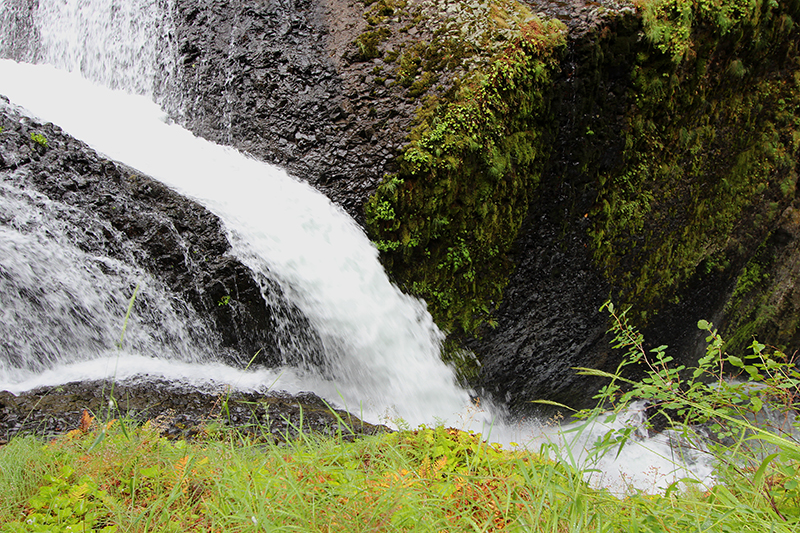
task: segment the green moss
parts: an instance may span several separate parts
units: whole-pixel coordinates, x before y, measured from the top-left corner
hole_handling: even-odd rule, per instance
[[[411,83],[408,93],[408,97],[417,97],[425,93],[437,80],[437,76],[431,72],[425,72]]]
[[[713,3],[700,0],[655,0],[642,3],[644,31],[654,48],[640,52],[634,66],[630,108],[627,113],[622,166],[599,177],[597,202],[590,213],[596,261],[616,287],[620,301],[635,305],[643,315],[672,300],[686,281],[701,274],[701,267],[719,253],[737,261],[765,236],[766,226],[791,199],[798,157],[794,134],[798,128],[800,101],[796,72],[800,67],[797,34],[786,35],[786,15],[797,16],[798,3],[738,2]]]
[[[473,46],[458,39],[450,37],[434,37],[431,42],[423,41],[416,42],[400,51],[394,51],[387,55],[387,63],[390,59],[396,64],[394,75],[399,85],[408,88],[407,96],[415,98],[425,94],[438,80],[441,73],[449,71],[453,71],[462,65],[464,60],[477,54],[478,50]]]
[[[372,7],[365,13],[364,17],[370,25],[375,26],[386,22],[387,18],[399,15],[406,14],[403,10],[407,4],[406,0],[379,0],[376,2],[371,2],[365,5]]]
[[[529,196],[537,184],[541,167],[548,153],[543,139],[547,133],[548,98],[546,94],[564,42],[564,27],[557,21],[542,22],[532,18],[506,47],[496,54],[486,69],[461,82],[451,97],[430,96],[419,109],[416,126],[399,161],[399,174],[388,178],[366,205],[368,226],[374,239],[378,241],[388,268],[407,288],[425,298],[435,319],[445,329],[475,334],[481,325],[492,325],[490,314],[499,302],[512,267],[507,255],[527,210]],[[427,61],[433,61],[426,43],[419,43],[404,54],[399,69],[411,75]],[[392,205],[396,218],[390,221],[385,218],[386,205]]]
[[[764,332],[764,327],[775,318],[777,309],[769,303],[771,298],[771,277],[770,273],[774,265],[775,257],[775,248],[771,238],[767,238],[758,248],[749,260],[738,276],[732,295],[726,307],[726,313],[730,317],[725,330],[729,338],[726,348],[735,353],[739,353],[750,345],[757,333]]]
[[[44,135],[32,132],[30,134],[31,141],[32,140],[39,145],[45,148],[49,147],[48,146],[48,142]]]
[[[364,61],[383,56],[379,46],[391,36],[391,30],[385,27],[372,31],[368,31],[360,35],[355,42],[359,50],[359,59]]]

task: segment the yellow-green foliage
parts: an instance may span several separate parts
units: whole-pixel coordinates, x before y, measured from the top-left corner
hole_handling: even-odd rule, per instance
[[[719,35],[724,36],[732,32],[742,31],[743,27],[756,27],[760,24],[762,16],[770,18],[772,10],[780,8],[777,0],[637,0],[636,4],[642,15],[647,38],[663,53],[669,56],[673,62],[678,63],[691,54],[693,49],[697,44],[694,40],[697,36],[697,28],[703,26],[712,26]]]
[[[48,144],[46,137],[44,135],[32,132],[31,132],[30,136],[32,140],[42,147],[47,148]]]
[[[529,196],[538,181],[541,166],[549,151],[543,139],[547,130],[547,92],[565,37],[562,23],[531,18],[521,26],[518,36],[504,46],[485,69],[461,83],[458,92],[450,98],[429,98],[418,114],[418,122],[399,162],[400,172],[387,178],[366,206],[368,226],[392,273],[409,289],[427,299],[432,314],[441,326],[473,333],[499,301],[511,267],[506,255],[526,214]]]
[[[0,494],[0,531],[278,531],[492,531],[523,527],[568,527],[569,522],[586,523],[586,517],[573,518],[569,513],[575,499],[585,502],[591,497],[601,506],[610,496],[590,489],[575,470],[531,453],[504,450],[500,445],[488,445],[479,434],[440,427],[390,433],[349,443],[336,438],[318,439],[308,435],[285,446],[259,444],[228,430],[225,439],[193,443],[169,441],[159,435],[152,425],[124,430],[118,425],[95,432],[75,432],[44,445],[31,439],[19,439],[0,450],[0,466],[24,472],[25,466],[40,469],[36,459],[48,462],[59,474],[35,477],[23,501],[5,501]],[[29,463],[16,464],[14,456],[34,456]]]
[[[798,17],[800,3],[794,0],[781,2],[755,1],[714,2],[698,0],[642,1],[640,5],[644,20],[644,30],[653,48],[643,47],[634,66],[631,104],[626,117],[624,166],[600,177],[598,199],[592,214],[595,258],[627,302],[635,304],[639,310],[657,308],[673,296],[675,289],[698,272],[697,268],[730,261],[746,254],[764,238],[764,229],[793,198],[797,175],[800,90],[797,73],[800,69],[800,34],[792,21]]]
[[[440,426],[380,435],[347,442],[339,438],[306,436],[283,445],[258,443],[230,428],[216,434],[215,440],[168,441],[150,424],[125,429],[118,423],[87,433],[76,431],[47,443],[31,438],[17,438],[0,448],[0,487],[0,529],[3,533],[36,531],[139,532],[384,531],[434,532],[449,531],[535,531],[581,533],[587,531],[680,531],[795,532],[798,522],[794,507],[799,497],[793,485],[797,462],[781,459],[782,471],[741,471],[707,492],[672,486],[666,496],[644,494],[632,490],[625,498],[589,486],[584,477],[589,474],[570,467],[568,459],[552,461],[534,453],[487,444],[480,435]]]

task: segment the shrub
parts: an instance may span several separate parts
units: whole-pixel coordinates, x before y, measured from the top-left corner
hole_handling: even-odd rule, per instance
[[[677,432],[685,445],[711,454],[721,486],[712,491],[712,496],[728,504],[746,504],[769,520],[788,521],[790,517],[797,517],[800,504],[800,445],[794,436],[799,424],[794,415],[800,402],[800,374],[795,359],[755,341],[751,345],[749,354],[743,357],[726,354],[724,342],[711,323],[701,319],[697,326],[708,333],[706,351],[694,367],[676,366],[663,345],[650,350],[644,349],[644,337],[627,321],[626,312],[618,313],[610,302],[603,306],[611,314],[615,348],[624,350],[624,356],[615,374],[585,368],[579,369],[580,374],[607,377],[612,381],[598,393],[599,407],[579,413],[584,417],[605,416],[612,419],[635,400],[645,399],[650,405],[647,426],[651,431],[657,418],[665,419],[671,429]],[[610,431],[602,441],[605,453],[626,443],[631,433],[626,429]],[[624,368],[632,365],[642,365],[646,376],[637,382],[621,376]],[[613,408],[611,415],[604,415],[609,406]]]

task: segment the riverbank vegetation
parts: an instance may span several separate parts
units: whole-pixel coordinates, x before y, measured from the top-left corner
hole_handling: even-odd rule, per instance
[[[583,369],[611,380],[598,396],[598,408],[580,414],[588,421],[571,427],[578,432],[619,415],[632,400],[646,398],[651,404],[650,428],[667,420],[683,443],[673,451],[702,450],[716,466],[716,479],[703,484],[686,477],[650,494],[630,487],[621,494],[586,482],[593,471],[592,456],[614,452],[641,428],[630,426],[611,431],[597,441],[585,460],[577,459],[580,450],[571,451],[547,444],[534,451],[488,443],[479,434],[443,427],[408,429],[352,440],[341,436],[321,437],[306,433],[281,444],[260,442],[241,429],[226,428],[223,421],[210,422],[202,435],[190,441],[169,440],[160,434],[160,419],[135,427],[121,420],[98,421],[85,414],[78,429],[47,442],[35,437],[15,437],[0,450],[0,532],[44,531],[435,531],[605,532],[610,531],[796,531],[800,524],[800,446],[791,434],[800,382],[794,362],[756,342],[746,359],[726,355],[714,326],[703,321],[698,325],[708,333],[708,352],[695,369],[672,368],[664,346],[646,352],[642,337],[628,324],[626,316],[610,306],[617,346],[626,353],[619,371],[632,364],[646,367],[646,377],[639,381]],[[729,370],[748,380],[731,382]]]

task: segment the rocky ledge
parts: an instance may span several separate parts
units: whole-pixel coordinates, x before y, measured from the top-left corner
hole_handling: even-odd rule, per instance
[[[17,395],[0,390],[0,445],[19,434],[32,434],[50,437],[76,429],[86,429],[88,419],[84,418],[84,410],[97,421],[127,419],[137,423],[149,421],[168,437],[175,438],[211,437],[223,428],[233,428],[271,442],[279,442],[298,437],[301,432],[335,436],[340,435],[346,439],[388,431],[387,427],[367,423],[344,411],[334,409],[315,394],[306,392],[293,396],[287,393],[270,391],[254,392],[231,391],[223,386],[189,384],[142,376],[120,382],[100,381],[78,382],[57,386],[43,387]]]

